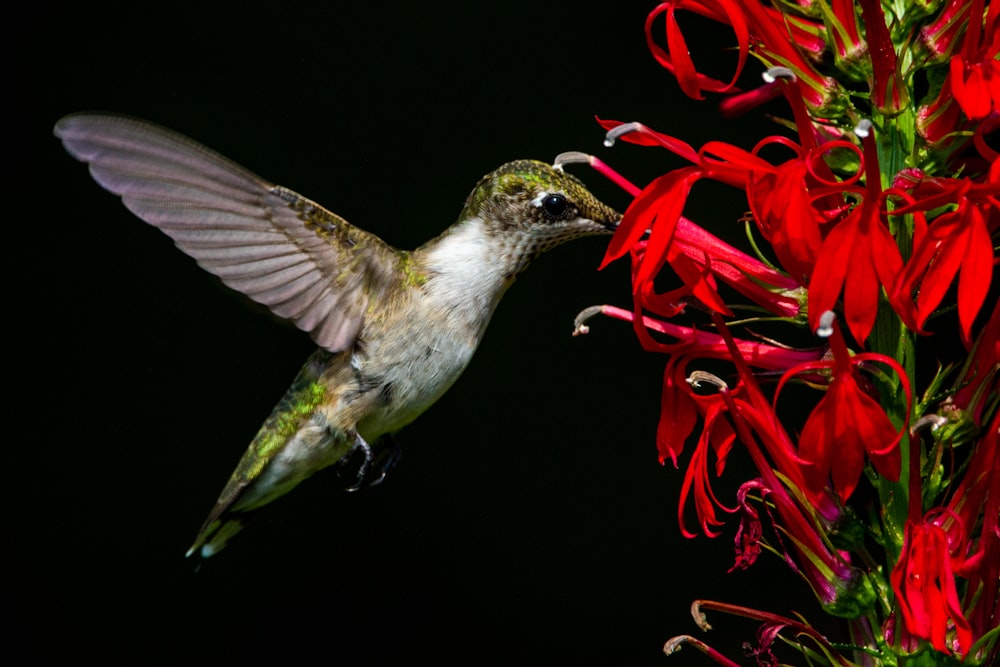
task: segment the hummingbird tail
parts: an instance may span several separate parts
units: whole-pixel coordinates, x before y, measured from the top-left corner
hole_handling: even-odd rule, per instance
[[[195,556],[206,559],[214,555],[223,549],[231,538],[241,531],[244,525],[244,519],[237,514],[213,521],[210,525],[203,527],[195,541],[185,554],[188,558]]]
[[[331,399],[321,378],[333,355],[321,349],[310,357],[281,401],[277,404],[248,447],[201,528],[187,555],[208,558],[222,550],[228,541],[240,531],[250,515],[287,493],[319,469],[338,462],[351,450],[358,435],[351,429],[346,429],[330,424],[321,406]],[[353,372],[345,362],[344,373]]]

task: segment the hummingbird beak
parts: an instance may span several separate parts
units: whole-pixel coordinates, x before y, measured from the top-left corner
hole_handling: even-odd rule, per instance
[[[612,233],[616,232],[622,220],[622,215],[618,214],[616,219],[611,220],[603,223],[604,227]]]
[[[622,220],[622,216],[619,216],[617,220],[611,221],[603,224],[606,228],[613,233],[617,231],[620,225]],[[650,239],[651,230],[647,229],[638,240],[643,241]]]

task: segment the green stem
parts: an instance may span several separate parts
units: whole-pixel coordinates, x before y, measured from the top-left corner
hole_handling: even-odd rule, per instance
[[[919,481],[911,479],[911,470],[919,470],[919,466],[911,466],[911,458],[920,456],[919,448],[911,445],[909,434],[905,432],[900,442],[901,468],[898,483],[880,477],[876,482],[882,507],[882,519],[888,568],[892,568],[901,553],[905,523],[911,513],[911,492],[917,496],[912,499],[919,515]],[[913,149],[915,120],[913,109],[907,108],[895,117],[877,119],[878,155],[883,190],[890,186],[896,174],[907,166]],[[899,361],[914,387],[915,375],[914,334],[905,327],[884,298],[870,340],[872,350],[887,355]],[[898,380],[892,377],[878,381],[881,403],[892,423],[901,430],[907,423],[907,399]],[[890,218],[890,230],[894,235],[904,260],[912,253],[912,219],[909,215]]]

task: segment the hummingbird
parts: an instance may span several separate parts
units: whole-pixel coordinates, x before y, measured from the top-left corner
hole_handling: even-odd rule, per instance
[[[537,255],[574,238],[614,232],[622,216],[595,198],[576,177],[534,159],[512,161],[481,178],[466,200],[457,221],[433,239],[412,251],[399,250],[300,194],[266,180],[187,137],[145,120],[111,114],[75,113],[58,120],[53,132],[73,157],[87,164],[98,185],[119,196],[133,214],[171,237],[176,246],[222,282],[307,332],[318,346],[252,440],[186,554],[206,559],[222,550],[251,514],[282,496],[318,470],[361,457],[351,490],[359,488],[373,471],[373,444],[407,425],[437,401],[467,367],[503,294]],[[374,483],[379,483],[390,465],[388,461]]]

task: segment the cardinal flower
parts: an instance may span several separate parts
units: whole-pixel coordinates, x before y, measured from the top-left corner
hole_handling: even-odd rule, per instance
[[[911,636],[928,641],[939,652],[952,654],[960,658],[969,651],[972,644],[972,630],[962,611],[956,585],[955,571],[961,566],[961,559],[955,556],[946,531],[934,522],[931,514],[919,522],[908,521],[905,530],[903,554],[892,571],[890,578],[892,586],[906,630]]]
[[[798,456],[808,463],[802,468],[807,492],[812,499],[821,500],[830,484],[841,501],[846,501],[856,489],[867,455],[879,474],[891,480],[898,480],[900,472],[900,453],[897,447],[904,431],[897,431],[879,403],[863,389],[859,381],[858,369],[863,365],[883,362],[897,373],[903,390],[908,397],[910,391],[908,378],[900,365],[889,356],[873,353],[850,354],[838,326],[834,323],[831,340],[832,361],[808,362],[788,371],[779,384],[779,391],[795,376],[806,371],[814,372],[824,367],[833,374],[825,395],[811,412],[799,437]]]
[[[914,330],[922,330],[925,322],[940,304],[953,280],[958,277],[958,311],[963,339],[969,345],[972,326],[988,294],[992,278],[994,260],[991,233],[1000,228],[1000,161],[997,161],[984,179],[928,177],[917,170],[908,170],[896,179],[914,201],[898,209],[899,213],[928,210],[948,206],[954,207],[939,215],[915,238],[916,244],[913,254],[893,289],[893,300],[899,313]]]

